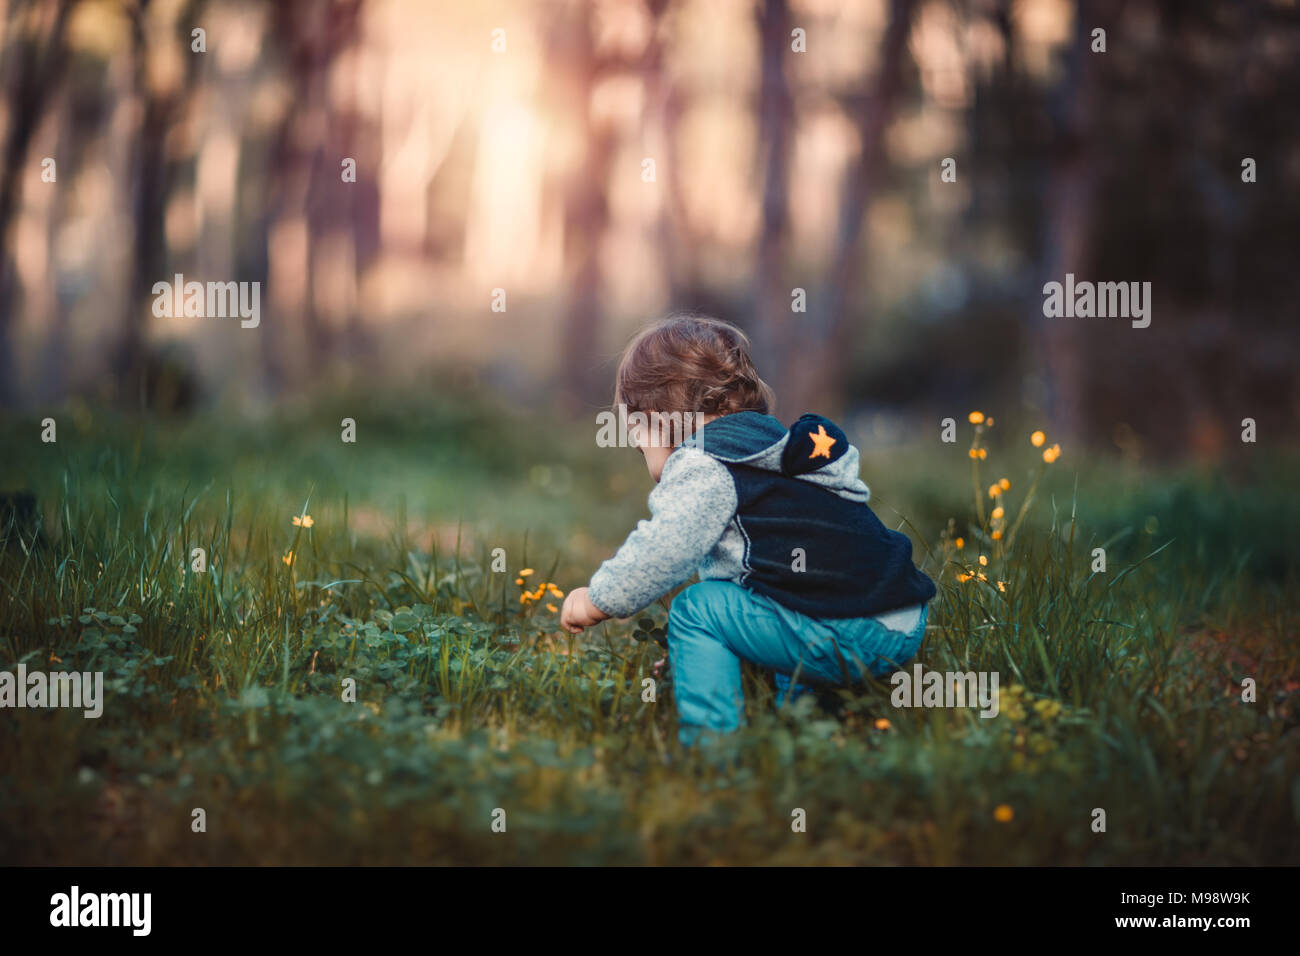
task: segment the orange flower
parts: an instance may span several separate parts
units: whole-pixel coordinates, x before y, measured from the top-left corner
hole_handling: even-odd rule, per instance
[[[995,483],[989,487],[988,494],[990,498],[997,498],[1002,492],[1000,485]]]
[[[549,611],[553,613],[557,611],[557,607],[553,604],[548,603],[546,606]]]
[[[530,576],[534,573],[534,569],[528,568],[520,571],[519,573],[521,577],[525,577]]]
[[[1009,479],[1005,478],[1000,479],[998,483],[1002,490],[1008,490],[1011,486]]]
[[[1043,451],[1043,460],[1047,463],[1052,463],[1058,459],[1060,454],[1060,448],[1059,444],[1054,444],[1054,445]]]
[[[1006,591],[1006,581],[998,581],[997,584],[998,590],[1003,593],[1007,592]]]
[[[887,730],[892,726],[890,721],[885,718],[878,718],[875,722],[875,728],[879,730]]]
[[[961,549],[964,547],[964,539],[960,537],[955,539],[955,544],[956,548]]]
[[[305,514],[301,516],[295,515],[292,518],[292,522],[294,526],[298,526],[306,528],[311,528],[314,524],[313,518],[309,515]]]
[[[1004,508],[999,505],[992,511],[991,516],[994,520],[1001,519],[1004,515]]]
[[[291,551],[282,556],[282,562],[287,566],[292,566],[296,559],[294,553]]]
[[[1031,434],[1030,438],[1031,444],[1035,447],[1041,447],[1045,441],[1045,433],[1040,430],[1036,430]]]
[[[985,555],[981,554],[978,559],[981,566],[988,566],[988,560]]]
[[[1000,530],[994,530],[991,535],[992,539],[996,541],[1001,539],[1004,533]]]
[[[968,419],[971,424],[978,424],[984,421],[985,417],[983,413],[979,411],[973,411],[969,413]]]
[[[968,573],[959,573],[957,576],[957,580],[962,583],[964,583],[971,579],[972,575]]]
[[[994,809],[994,817],[998,822],[1005,823],[1010,822],[1014,817],[1014,810],[1009,805],[1003,804]]]

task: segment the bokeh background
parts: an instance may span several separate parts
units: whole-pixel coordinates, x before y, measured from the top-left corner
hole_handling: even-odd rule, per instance
[[[636,326],[672,308],[706,309],[746,328],[788,421],[807,409],[854,416],[863,439],[887,445],[978,405],[1019,410],[1063,437],[1129,458],[1221,460],[1249,415],[1269,443],[1295,433],[1300,241],[1300,13],[1294,0],[763,0],[609,0],[605,2],[403,2],[399,0],[0,0],[0,237],[0,402],[13,411],[73,403],[173,416],[216,407],[231,420],[322,390],[398,386],[411,396],[478,388],[511,403],[586,422],[608,402],[614,356]],[[1043,319],[1041,285],[1069,271],[1081,279],[1152,282],[1153,322],[1144,330],[1117,319]],[[262,282],[262,324],[243,330],[234,319],[155,318],[151,286],[179,272],[188,280]],[[807,312],[790,311],[794,288],[806,290]],[[956,183],[941,181],[943,159],[956,159]],[[1258,181],[1242,182],[1242,159],[1255,160]],[[56,182],[42,181],[44,158],[55,159]],[[340,177],[346,158],[356,160],[356,182]],[[1095,28],[1105,29],[1105,53],[1093,52]]]
[[[473,0],[0,0],[0,670],[20,663],[106,673],[104,718],[12,710],[0,735],[0,861],[18,863],[485,863],[1293,864],[1300,859],[1300,712],[1297,305],[1300,300],[1300,8],[1295,0]],[[776,709],[768,673],[748,667],[741,767],[718,778],[678,753],[671,691],[645,702],[642,678],[660,670],[667,600],[574,638],[559,631],[554,595],[582,586],[644,515],[652,482],[637,451],[596,445],[619,350],[637,327],[671,309],[707,310],[745,328],[786,423],[808,410],[834,416],[860,450],[874,512],[913,540],[915,563],[939,584],[920,661],[930,670],[1000,672],[1008,700],[998,720],[975,720],[964,708],[894,708],[884,683]],[[1079,280],[1151,283],[1151,326],[1116,318],[1043,318],[1043,288],[1072,272]],[[154,315],[154,283],[260,282],[260,321]],[[1093,807],[1113,811],[1106,838],[1088,828]],[[791,833],[790,807],[808,809],[809,833]],[[211,832],[191,831],[194,807],[209,811]],[[508,806],[511,839],[488,829]]]

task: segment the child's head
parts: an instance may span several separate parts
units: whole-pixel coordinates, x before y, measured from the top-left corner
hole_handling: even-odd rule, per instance
[[[743,411],[769,412],[776,402],[772,391],[756,372],[749,353],[749,340],[738,328],[716,318],[692,313],[675,313],[638,333],[626,347],[617,367],[614,395],[615,405],[625,405],[628,413],[641,412],[648,416],[681,414],[683,421],[698,413],[705,420]],[[638,442],[656,482],[672,447],[660,447],[643,435]]]

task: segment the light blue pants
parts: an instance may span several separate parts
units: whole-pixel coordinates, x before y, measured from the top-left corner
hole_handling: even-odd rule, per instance
[[[679,719],[679,741],[689,748],[704,730],[727,734],[739,727],[743,710],[740,660],[744,659],[787,676],[798,668],[800,681],[844,686],[862,681],[864,670],[877,677],[885,676],[910,660],[920,648],[929,612],[925,605],[916,628],[910,633],[891,630],[872,618],[820,619],[803,615],[731,581],[709,580],[688,587],[674,598],[668,619],[668,647]],[[790,681],[777,678],[783,697]]]

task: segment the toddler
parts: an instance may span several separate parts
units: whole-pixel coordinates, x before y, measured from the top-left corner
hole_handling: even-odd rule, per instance
[[[703,732],[727,733],[739,727],[743,710],[740,659],[774,670],[783,694],[794,671],[811,682],[846,686],[868,674],[883,676],[910,660],[920,648],[935,584],[912,564],[910,539],[885,527],[867,505],[869,490],[859,476],[859,453],[833,421],[805,413],[788,429],[768,413],[775,399],[752,365],[747,338],[736,327],[706,316],[679,313],[640,332],[626,348],[616,371],[615,404],[650,424],[628,428],[657,484],[649,496],[650,519],[642,520],[613,557],[603,563],[586,587],[575,589],[565,599],[560,623],[573,634],[610,617],[627,618],[698,573],[701,580],[679,593],[671,604],[667,634],[682,745],[691,746]],[[699,426],[662,441],[665,421]]]

